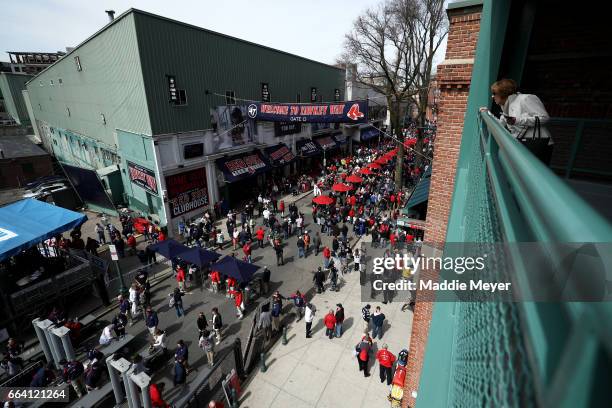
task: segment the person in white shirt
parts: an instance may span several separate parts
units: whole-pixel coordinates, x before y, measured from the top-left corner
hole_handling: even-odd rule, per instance
[[[139,310],[139,294],[140,294],[136,284],[132,284],[129,290],[129,301],[131,305],[131,316],[130,327],[131,325],[132,327],[134,318],[138,316]]]
[[[157,329],[153,337],[153,342],[151,346],[154,349],[160,349],[164,351],[167,349],[165,332],[159,329]]]
[[[265,210],[263,212],[264,223],[267,227],[269,223],[270,212],[268,208],[265,208]]]
[[[311,338],[311,331],[312,323],[314,319],[316,311],[316,308],[311,303],[307,303],[305,308],[304,321],[305,319],[306,329],[306,338]]]
[[[493,101],[502,108],[502,113],[499,120],[518,141],[522,143],[537,157],[545,164],[550,164],[554,144],[550,132],[545,126],[549,119],[549,115],[542,102],[536,95],[530,94],[524,94],[517,92],[517,83],[511,79],[502,79],[492,84],[491,88]],[[539,137],[548,141],[540,144],[532,142],[531,139]],[[536,126],[537,121],[539,122],[539,130]]]
[[[113,326],[112,324],[105,326],[104,328],[101,335],[99,339],[99,344],[104,346],[105,345],[109,345],[114,337],[112,332]]]

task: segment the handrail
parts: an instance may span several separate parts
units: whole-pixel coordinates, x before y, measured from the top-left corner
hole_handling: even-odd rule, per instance
[[[543,242],[612,242],[612,225],[580,197],[564,182],[522,145],[515,140],[511,135],[490,112],[481,112],[480,115],[499,148],[500,157],[503,152],[504,161],[500,160],[502,166],[507,173],[512,173],[512,177],[507,178],[515,193],[515,197],[520,207],[524,209],[529,221],[534,224],[535,240]]]

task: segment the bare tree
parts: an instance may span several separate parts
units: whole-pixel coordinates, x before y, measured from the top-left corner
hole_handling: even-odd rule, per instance
[[[416,104],[418,111],[418,121],[419,125],[418,140],[415,150],[421,152],[429,87],[434,56],[447,33],[448,27],[444,9],[444,0],[385,0],[376,7],[369,9],[356,19],[351,30],[345,37],[343,61],[357,64],[357,81],[386,96],[390,113],[392,132],[397,139],[403,142],[402,124],[406,106],[410,104]],[[403,177],[404,145],[399,143],[395,181],[398,188],[403,186]],[[421,158],[417,155],[419,163]]]

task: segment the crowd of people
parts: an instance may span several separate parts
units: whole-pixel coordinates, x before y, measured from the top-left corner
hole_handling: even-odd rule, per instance
[[[250,263],[254,262],[254,253],[269,246],[275,251],[278,267],[285,264],[287,252],[291,253],[294,263],[310,257],[321,257],[321,263],[313,272],[313,288],[318,293],[340,291],[343,275],[353,272],[365,275],[364,247],[352,249],[353,239],[369,235],[372,247],[384,248],[387,254],[404,249],[413,250],[420,240],[420,231],[397,227],[396,222],[409,197],[409,193],[426,169],[416,166],[412,155],[408,154],[405,163],[405,188],[398,190],[394,182],[395,166],[393,157],[377,171],[363,171],[371,162],[394,149],[394,143],[369,148],[364,146],[350,156],[332,158],[317,177],[305,175],[273,183],[238,210],[228,210],[225,222],[226,236],[216,222],[222,213],[205,212],[199,220],[179,223],[179,233],[188,245],[221,250],[231,245],[232,255]],[[130,284],[128,293],[117,298],[117,312],[103,329],[97,345],[90,349],[87,364],[67,361],[62,376],[71,383],[79,396],[85,391],[99,387],[105,362],[96,353],[99,349],[126,335],[127,328],[141,323],[150,335],[148,356],[166,355],[169,347],[167,328],[163,327],[151,299],[152,295],[147,268],[143,267]],[[63,248],[79,248],[95,253],[99,245],[110,242],[115,245],[119,256],[136,255],[145,267],[157,261],[150,244],[165,240],[165,234],[152,223],[142,232],[148,246],[138,251],[132,218],[122,214],[120,230],[104,217],[94,227],[99,240],[88,238],[81,248],[81,234],[75,234],[70,240],[59,236],[53,244]],[[305,338],[311,338],[313,323],[317,317],[317,310],[311,299],[298,290],[285,296],[275,290],[268,305],[258,309],[258,331],[268,340],[282,331],[283,301],[291,303],[298,321],[305,320]],[[217,271],[214,263],[201,274],[209,291],[225,295],[235,308],[237,318],[242,320],[251,297],[249,282],[240,282]],[[363,335],[354,349],[359,368],[367,378],[373,342],[383,336],[385,316],[379,306],[371,313],[369,304],[362,309]],[[205,353],[207,362],[212,367],[215,363],[215,350],[223,339],[224,321],[216,306],[207,314],[203,311],[197,311],[197,346]],[[188,294],[198,268],[178,260],[172,260],[176,286],[168,298],[168,305],[175,310],[178,320],[190,313],[183,306],[183,297]],[[174,347],[173,382],[175,386],[184,386],[190,372],[188,342],[181,338]],[[280,194],[290,194],[313,190],[313,198],[326,194],[333,200],[330,204],[312,204],[312,223],[308,224],[304,213],[294,202],[286,203]],[[322,316],[326,336],[331,340],[342,336],[347,312],[340,302]],[[397,358],[383,344],[375,357],[379,362],[381,382],[391,383],[392,367]],[[153,406],[167,406],[162,397],[164,385],[160,383],[149,387]],[[49,384],[56,375],[51,367],[45,366],[35,375],[36,384]],[[266,266],[259,276],[259,294],[265,296],[269,293],[270,271]],[[64,318],[59,310],[54,310],[54,315],[48,317],[57,324],[70,324],[78,334],[76,322]],[[135,365],[147,371],[147,359],[140,355],[129,357]],[[5,360],[18,367],[17,353],[14,349]],[[335,192],[333,187],[338,184],[351,186],[348,192]],[[361,181],[350,184],[344,180],[351,174],[360,176]],[[288,247],[287,242],[293,236],[297,237],[295,248]],[[329,236],[330,245],[324,245],[323,236]]]

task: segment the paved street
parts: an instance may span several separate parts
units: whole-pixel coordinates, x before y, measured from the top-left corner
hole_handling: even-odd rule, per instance
[[[363,373],[359,371],[357,361],[353,354],[354,348],[363,335],[363,322],[360,309],[366,304],[362,302],[358,274],[353,272],[344,276],[345,282],[339,292],[326,291],[310,300],[318,308],[313,325],[313,338],[305,338],[305,321],[290,323],[288,331],[289,344],[283,345],[279,341],[267,356],[268,370],[264,373],[257,371],[246,386],[241,403],[242,408],[287,407],[297,408],[324,407],[388,407],[389,386],[381,384],[378,373],[378,363],[374,361],[375,354],[385,342],[396,357],[401,349],[408,348],[412,321],[412,311],[401,312],[402,301],[386,304],[370,302],[373,311],[376,306],[380,306],[386,318],[382,340],[375,339],[370,364],[370,377],[364,378]],[[341,303],[345,309],[344,333],[341,338],[328,339],[325,335],[325,329],[322,319],[330,309],[335,309],[336,303]],[[382,255],[382,249],[371,249],[368,244],[368,258]]]

